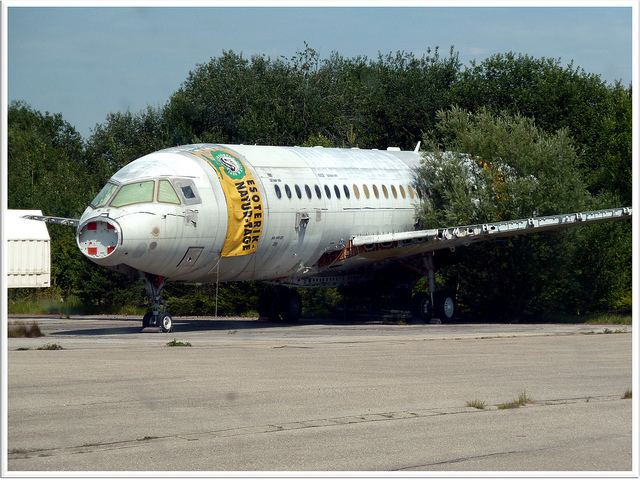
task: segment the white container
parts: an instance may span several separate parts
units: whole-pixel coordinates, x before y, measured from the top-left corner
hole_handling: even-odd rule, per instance
[[[4,218],[8,268],[7,270],[8,288],[37,287],[50,287],[50,282],[51,263],[50,258],[50,239],[45,222],[20,218],[24,215],[42,215],[41,210],[8,210]]]

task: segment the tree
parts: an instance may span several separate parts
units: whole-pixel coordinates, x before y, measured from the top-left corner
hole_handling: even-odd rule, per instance
[[[537,127],[533,120],[519,115],[492,114],[486,108],[473,113],[457,108],[438,113],[438,124],[434,132],[424,138],[427,151],[417,172],[417,183],[423,194],[417,216],[425,228],[478,223],[581,210],[596,205],[581,179],[581,160],[566,130],[559,130],[552,134],[546,133]],[[585,264],[601,264],[602,252],[589,248],[580,249],[591,232],[566,231],[561,232],[518,237],[497,243],[476,244],[458,251],[457,260],[445,273],[448,282],[458,284],[461,303],[478,314],[512,317],[521,313],[538,314],[547,311],[585,311],[597,306],[612,305],[604,291],[620,292],[622,284],[630,286],[624,277],[624,260],[606,265],[615,273],[613,279],[608,275],[593,289],[593,278],[581,272]],[[609,239],[600,233],[600,245],[605,245]],[[612,290],[612,281],[622,273],[624,278],[616,280],[616,288]]]

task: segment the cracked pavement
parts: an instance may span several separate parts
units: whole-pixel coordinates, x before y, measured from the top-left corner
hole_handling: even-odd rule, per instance
[[[292,327],[239,319],[178,321],[174,334],[140,333],[136,322],[128,318],[86,317],[67,319],[37,319],[47,336],[37,339],[9,339],[9,470],[154,471],[408,471],[412,470],[457,471],[629,471],[631,467],[631,401],[620,398],[631,385],[631,327],[579,325],[453,325],[325,324],[306,322]],[[535,402],[515,409],[499,409],[496,405],[513,400],[524,390]],[[65,347],[62,351],[35,351],[38,345],[55,342]],[[164,344],[173,339],[191,342],[192,347],[168,347]],[[465,406],[472,399],[487,402],[483,410]],[[597,335],[606,328],[620,333]]]

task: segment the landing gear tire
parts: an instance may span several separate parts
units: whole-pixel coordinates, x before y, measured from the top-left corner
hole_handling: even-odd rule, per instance
[[[423,321],[427,322],[431,320],[433,311],[431,304],[430,296],[424,293],[419,293],[413,297],[412,304],[412,312],[414,316]]]
[[[160,331],[163,333],[167,333],[172,331],[173,327],[172,317],[168,314],[165,313],[160,315]]]
[[[443,321],[452,321],[456,313],[456,309],[455,296],[449,292],[443,292],[438,294],[436,299],[437,311],[439,318]]]
[[[143,329],[149,327],[151,322],[152,314],[151,312],[146,312],[142,320],[142,327]]]

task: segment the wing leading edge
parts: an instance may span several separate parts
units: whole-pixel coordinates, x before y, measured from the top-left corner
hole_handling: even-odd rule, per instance
[[[459,246],[466,246],[472,243],[494,239],[561,229],[606,221],[631,219],[632,213],[631,206],[617,208],[504,221],[489,223],[374,235],[354,236],[342,250],[327,253],[320,260],[318,266],[321,271],[327,268],[350,268],[366,262],[406,257]]]
[[[59,217],[48,216],[32,215],[23,215],[22,218],[45,222],[46,223],[56,224],[68,226],[77,227],[79,223],[79,219],[74,219]]]

